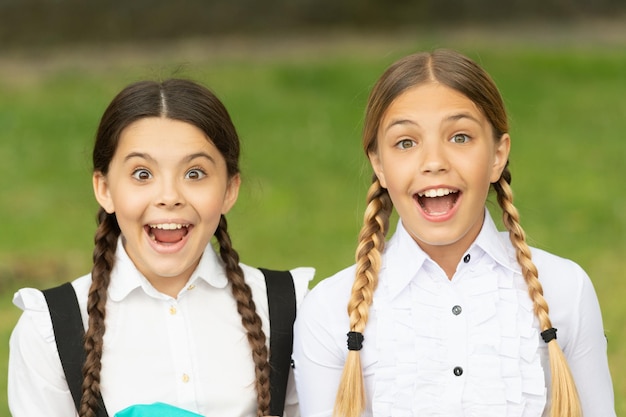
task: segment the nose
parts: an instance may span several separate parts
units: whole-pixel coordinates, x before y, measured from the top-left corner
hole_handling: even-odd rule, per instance
[[[421,158],[420,161],[420,168],[423,173],[435,174],[445,172],[449,169],[448,162],[445,151],[444,144],[437,140],[430,141],[424,141],[422,145],[422,149],[420,153]]]
[[[180,186],[176,180],[172,179],[163,179],[159,188],[159,193],[156,200],[158,206],[168,208],[172,208],[176,207],[183,206],[185,201]]]

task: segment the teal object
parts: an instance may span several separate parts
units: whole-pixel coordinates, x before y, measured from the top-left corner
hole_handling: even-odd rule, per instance
[[[163,403],[153,403],[155,404],[137,405],[131,406],[115,414],[115,417],[203,417],[199,414]]]

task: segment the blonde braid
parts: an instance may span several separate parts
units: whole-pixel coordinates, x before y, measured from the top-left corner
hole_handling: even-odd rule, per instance
[[[516,258],[521,267],[523,276],[527,284],[529,296],[533,302],[534,312],[539,321],[542,332],[552,331],[552,325],[549,315],[549,308],[543,294],[543,289],[538,277],[538,271],[531,258],[531,252],[526,240],[526,235],[519,222],[519,212],[513,204],[513,197],[510,185],[511,176],[507,166],[498,182],[493,184],[497,194],[497,200],[503,211],[503,222],[509,233],[510,239],[516,250]],[[548,348],[552,380],[551,397],[552,401],[550,413],[550,417],[582,417],[582,412],[579,399],[574,380],[562,350],[555,337],[548,341]]]
[[[257,313],[250,288],[244,279],[244,275],[239,263],[239,256],[232,246],[231,240],[227,230],[227,219],[222,215],[215,235],[220,247],[220,256],[225,265],[226,273],[231,286],[232,293],[236,301],[242,323],[247,332],[247,338],[252,350],[252,357],[255,364],[255,370],[256,380],[255,385],[257,393],[257,417],[268,415],[270,410],[270,383],[269,379],[270,371],[268,360],[268,349],[266,343],[266,337],[262,329],[262,321]]]
[[[84,344],[86,359],[83,368],[82,396],[79,413],[79,417],[95,417],[99,404],[101,362],[103,347],[103,339],[105,331],[105,309],[107,297],[107,290],[110,280],[110,274],[114,266],[117,241],[120,231],[115,215],[106,213],[104,209],[100,208],[98,214],[98,227],[95,237],[95,245],[93,253],[92,283],[89,292],[87,305],[88,319],[88,328],[85,335]]]
[[[360,338],[359,345],[362,340],[362,335],[368,320],[369,310],[378,281],[378,275],[381,265],[381,255],[384,249],[386,234],[388,230],[389,219],[393,206],[386,189],[382,188],[377,178],[374,176],[373,182],[368,191],[367,200],[368,204],[364,216],[364,223],[359,235],[359,242],[356,253],[356,273],[347,309],[350,320],[350,334],[356,333]],[[359,349],[350,349],[347,356],[337,394],[333,416],[340,417],[356,417],[360,416],[365,407],[365,394]]]

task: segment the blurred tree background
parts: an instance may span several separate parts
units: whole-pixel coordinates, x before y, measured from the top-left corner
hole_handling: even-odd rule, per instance
[[[626,11],[626,3],[622,0],[361,0],[183,0],[179,1],[157,0],[0,0],[0,44],[2,48],[26,45],[41,46],[72,42],[105,42],[135,40],[159,40],[220,34],[283,33],[306,30],[335,29],[361,29],[383,31],[404,26],[432,27],[467,23],[480,24],[532,21],[558,22],[577,21],[593,18],[614,17]]]
[[[618,415],[626,415],[626,307],[626,195],[622,179],[626,163],[626,80],[626,0],[180,0],[0,0],[0,415],[8,415],[5,392],[8,337],[21,311],[11,304],[13,292],[24,286],[47,287],[89,272],[97,207],[92,195],[90,153],[95,129],[105,106],[123,86],[138,79],[180,76],[196,79],[213,89],[226,105],[242,138],[243,190],[228,219],[234,245],[248,264],[276,268],[310,265],[317,268],[316,282],[352,263],[370,172],[359,143],[364,106],[371,85],[387,66],[400,57],[417,50],[444,47],[458,49],[483,65],[499,85],[509,112],[513,140],[511,162],[516,203],[531,244],[579,262],[591,276],[603,309]],[[500,211],[490,203],[495,218]]]

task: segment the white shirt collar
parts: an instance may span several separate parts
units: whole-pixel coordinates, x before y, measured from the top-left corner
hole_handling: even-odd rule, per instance
[[[429,257],[418,245],[406,230],[403,225],[401,220],[399,220],[394,234],[387,243],[382,258],[382,264],[379,276],[388,276],[389,278],[385,284],[389,290],[390,294],[394,295],[398,294],[407,287],[417,272]]]
[[[488,210],[489,209],[485,209],[485,219],[481,230],[475,241],[470,247],[470,251],[475,247],[479,247],[491,258],[500,265],[515,272],[521,271],[518,263],[517,263],[515,251],[511,244],[508,231],[504,232],[500,232],[497,228]]]
[[[391,277],[386,284],[391,296],[395,296],[407,287],[413,278],[427,261],[432,261],[428,255],[421,249],[404,227],[400,219],[394,234],[388,241],[384,252],[381,273]],[[508,233],[499,232],[487,208],[485,208],[485,220],[478,236],[467,251],[473,258],[478,259],[478,251],[482,251],[497,263],[508,269],[518,272],[519,267],[515,259],[515,254],[506,243],[508,239]]]
[[[121,236],[118,240],[116,255],[116,262],[113,270],[111,274],[111,279],[108,291],[110,299],[114,301],[120,301],[126,297],[133,291],[138,288],[142,288],[144,292],[149,295],[158,298],[168,297],[157,291],[135,266],[125,250],[123,244]],[[227,286],[228,282],[222,263],[213,249],[211,245],[207,245],[205,250],[197,267],[192,274],[188,282],[192,283],[199,279],[204,281],[215,288],[223,288]]]

